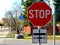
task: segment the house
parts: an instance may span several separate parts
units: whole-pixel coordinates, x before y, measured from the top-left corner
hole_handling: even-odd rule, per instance
[[[2,23],[5,21],[1,20],[0,21],[0,28],[4,28],[4,24]]]

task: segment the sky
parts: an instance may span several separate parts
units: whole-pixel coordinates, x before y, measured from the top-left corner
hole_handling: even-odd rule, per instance
[[[52,15],[54,15],[55,8],[52,0],[50,0],[50,6],[52,10]],[[48,4],[47,0],[44,1]]]
[[[4,15],[5,15],[5,11],[10,10],[11,9],[14,2],[20,2],[21,3],[21,0],[0,0],[0,21],[1,19],[4,18]],[[51,7],[54,10],[54,7],[53,7],[52,3],[51,3]],[[52,1],[51,2],[52,2]],[[53,12],[54,12],[54,11]]]
[[[5,11],[10,10],[14,2],[21,2],[21,0],[0,0],[0,19],[4,18],[5,12]]]

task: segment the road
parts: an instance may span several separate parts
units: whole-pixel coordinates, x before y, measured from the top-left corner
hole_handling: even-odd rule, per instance
[[[5,38],[5,37],[8,33],[8,31],[3,29],[0,29],[0,45],[39,45],[39,44],[33,44],[32,41],[33,40],[23,40],[25,39],[21,40],[23,39],[19,40],[15,39]],[[40,44],[42,45],[53,45],[53,40],[48,40],[47,43]],[[56,45],[60,45],[60,40],[56,40]]]
[[[38,44],[33,44],[32,41],[33,40],[22,40],[10,39],[6,39],[3,41],[4,42],[0,44],[2,45],[40,45]],[[53,40],[48,40],[47,43],[40,44],[43,45],[53,45]],[[56,40],[56,45],[60,45],[60,40]]]

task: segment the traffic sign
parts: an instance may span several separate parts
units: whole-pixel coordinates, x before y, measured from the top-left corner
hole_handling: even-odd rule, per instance
[[[19,16],[19,19],[22,20],[25,18],[23,16]]]
[[[44,2],[34,2],[30,7],[29,5],[28,12],[28,18],[31,23],[36,26],[44,26],[51,20],[52,14],[52,9]]]
[[[47,43],[47,40],[46,29],[41,29],[39,34],[39,30],[37,29],[33,29],[32,41],[34,43],[39,43],[39,39],[41,43]]]

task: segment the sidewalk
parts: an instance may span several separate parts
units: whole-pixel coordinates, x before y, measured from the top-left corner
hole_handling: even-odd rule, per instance
[[[4,32],[0,32],[0,38],[5,38],[6,36],[9,32],[10,31],[6,31]]]
[[[0,29],[0,43],[3,43],[4,39],[9,32],[10,31],[6,30]]]

